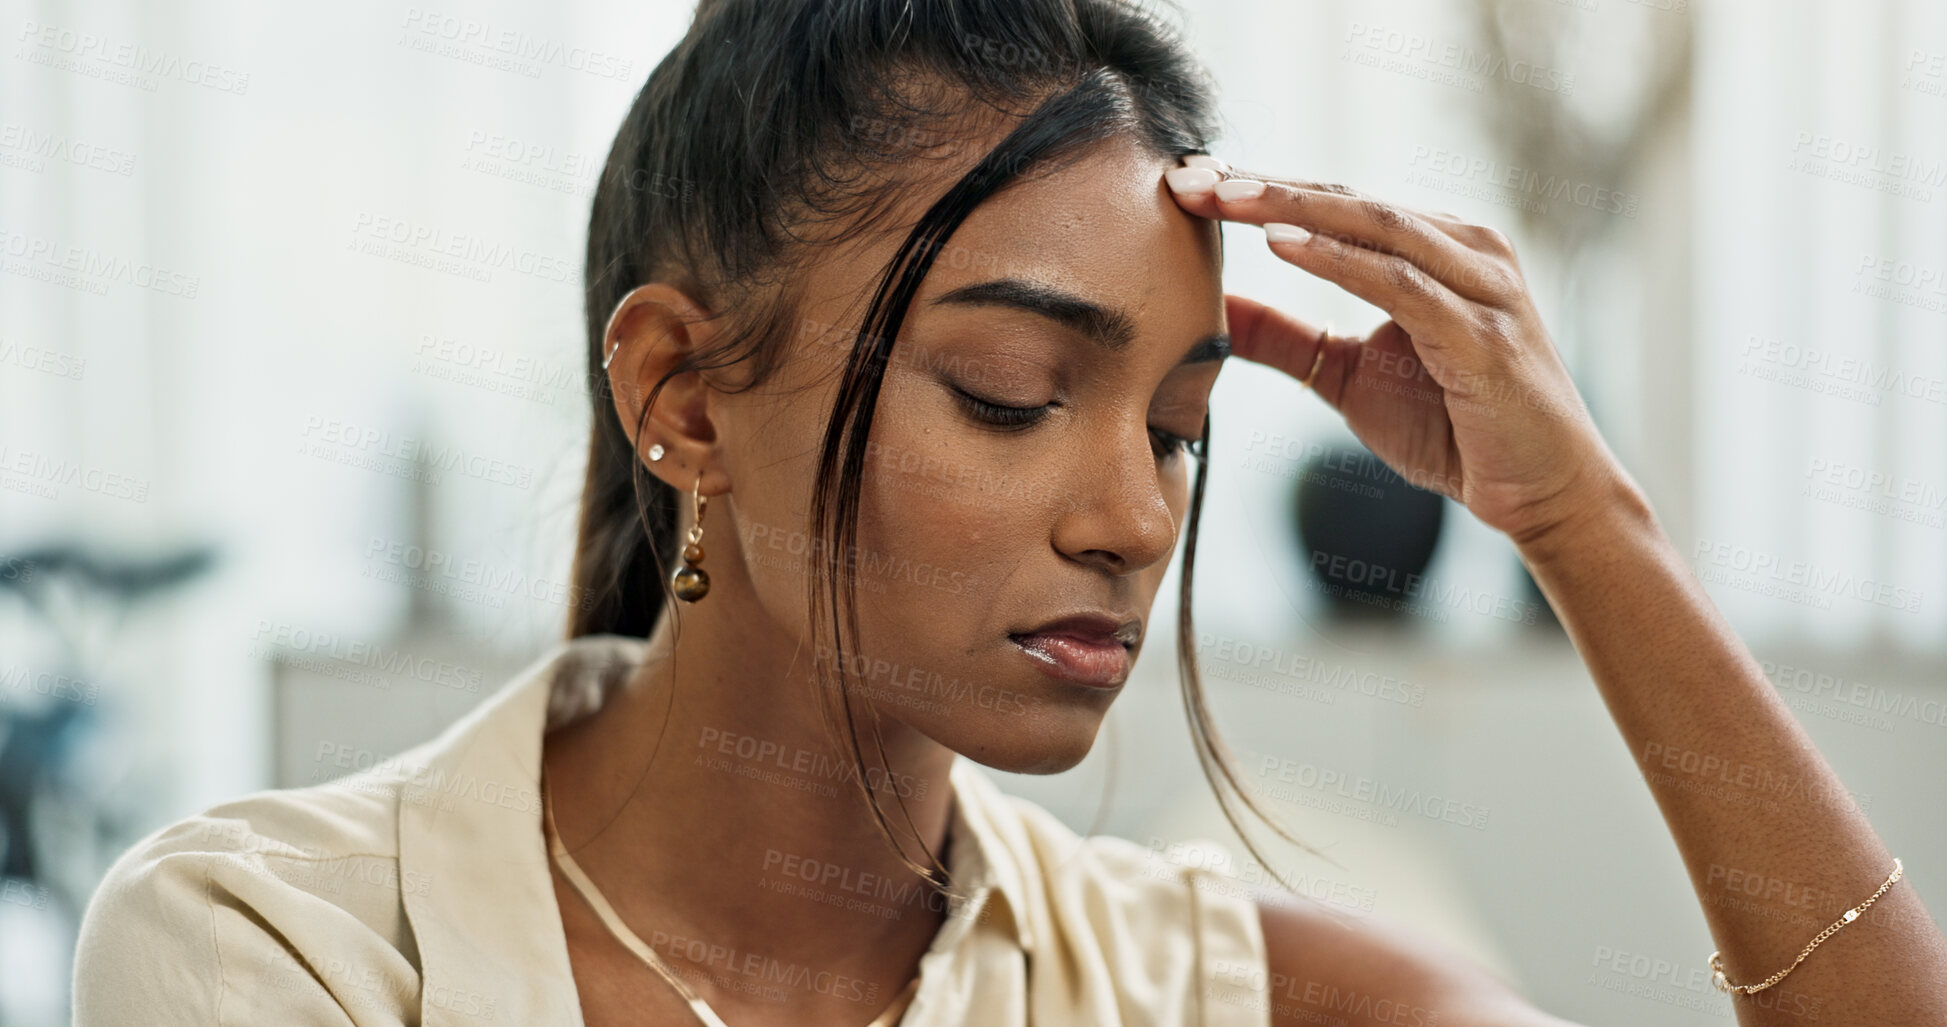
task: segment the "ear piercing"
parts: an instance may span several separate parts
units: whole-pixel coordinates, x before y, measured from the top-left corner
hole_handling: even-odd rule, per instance
[[[613,337],[616,322],[629,298],[637,289],[632,289],[626,294],[617,303],[607,320],[602,339],[607,340]],[[620,347],[621,341],[618,337],[607,350],[602,363],[603,370],[607,370]]]
[[[700,566],[706,555],[701,543],[703,532],[702,525],[707,499],[700,494],[700,474],[693,490],[694,524],[689,530],[687,540],[682,552],[683,565],[674,571],[671,578],[672,589],[678,598],[694,604],[708,594],[710,584],[708,575]],[[666,453],[665,446],[656,442],[646,451],[650,462],[660,461]]]
[[[711,593],[711,576],[698,565],[703,562],[703,509],[709,505],[709,499],[703,499],[703,475],[698,474],[696,487],[688,492],[697,512],[697,521],[689,527],[689,542],[683,543],[683,563],[670,578],[670,587],[683,602],[693,602]],[[648,445],[648,460],[654,464],[665,452],[661,441]]]
[[[687,541],[682,552],[683,566],[676,569],[671,578],[671,587],[678,599],[694,604],[707,594],[711,585],[707,573],[699,566],[704,558],[704,550],[700,543],[703,535],[703,518],[707,501],[700,493],[700,474],[693,489],[694,523],[688,532]]]

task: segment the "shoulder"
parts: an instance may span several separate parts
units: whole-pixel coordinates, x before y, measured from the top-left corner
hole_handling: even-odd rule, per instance
[[[265,1016],[305,1017],[320,1009],[342,1011],[344,995],[368,992],[376,1004],[389,979],[413,971],[401,948],[411,949],[401,906],[396,833],[397,787],[382,774],[356,774],[333,783],[253,793],[170,823],[146,835],[114,861],[89,900],[80,926],[74,965],[75,1024],[141,1022],[217,1024],[263,1022]],[[334,964],[345,980],[330,979]]]
[[[1264,994],[1276,1024],[1316,1024],[1323,1014],[1353,1027],[1384,1025],[1410,1027],[1577,1027],[1536,1008],[1507,983],[1474,961],[1383,914],[1341,911],[1306,896],[1260,891],[1258,909],[1266,944],[1267,974],[1245,984]]]
[[[1016,888],[1024,908],[1018,911],[1028,946],[1062,954],[1063,959],[1039,961],[1039,972],[1053,974],[1059,966],[1071,967],[1083,992],[1099,986],[1103,1008],[1119,1009],[1123,1022],[1157,1022],[1158,1011],[1171,1011],[1163,1022],[1250,1025],[1262,1024],[1261,1004],[1219,988],[1225,977],[1263,971],[1263,939],[1250,892],[1164,856],[1157,847],[1110,835],[1081,836],[1040,805],[1017,795],[999,795],[993,828],[1022,874]],[[1051,981],[1037,981],[1036,988],[1060,988]]]
[[[1110,836],[1079,837],[1054,816],[1025,798],[1006,796],[1023,843],[1036,852],[1056,921],[1093,929],[1113,961],[1154,981],[1184,978],[1183,969],[1202,959],[1196,988],[1206,1000],[1204,1008],[1276,1025],[1330,1022],[1356,1027],[1577,1027],[1573,1023],[1544,1013],[1479,964],[1382,914],[1346,912],[1311,898],[1265,887],[1262,877],[1241,878],[1232,869],[1243,865],[1228,845],[1212,840],[1146,844]]]

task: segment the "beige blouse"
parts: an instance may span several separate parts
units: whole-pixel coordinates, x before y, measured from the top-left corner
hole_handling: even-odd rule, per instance
[[[437,737],[367,770],[313,787],[259,791],[158,829],[117,859],[91,900],[81,927],[73,980],[76,1025],[518,1025],[582,1025],[541,824],[538,784],[543,733],[594,711],[641,657],[643,640],[603,634],[559,643]],[[1262,995],[1236,986],[1266,979],[1264,942],[1254,903],[1236,885],[1117,837],[1079,837],[1038,805],[1006,794],[969,760],[957,759],[950,775],[957,799],[946,859],[955,879],[971,885],[971,902],[946,920],[921,962],[919,990],[899,1023],[905,1027],[1153,1024],[1264,1027],[1269,1021]]]

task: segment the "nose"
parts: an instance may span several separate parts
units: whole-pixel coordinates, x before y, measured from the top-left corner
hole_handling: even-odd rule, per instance
[[[1054,540],[1056,548],[1070,558],[1115,575],[1129,575],[1168,559],[1176,540],[1177,524],[1164,495],[1162,478],[1145,423],[1138,422],[1133,429],[1101,433],[1100,444],[1081,448],[1067,499],[1068,508],[1056,521]]]

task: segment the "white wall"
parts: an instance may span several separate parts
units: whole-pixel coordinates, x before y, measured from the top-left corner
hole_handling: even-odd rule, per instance
[[[120,627],[84,602],[86,673],[125,742],[114,781],[154,825],[272,781],[270,653],[281,641],[384,641],[414,598],[441,607],[485,667],[516,663],[558,632],[564,609],[545,595],[565,578],[584,438],[578,275],[591,175],[635,89],[688,21],[684,4],[151,4],[0,0],[0,547],[84,534],[134,550],[197,538],[222,544],[220,573],[171,607]],[[1696,95],[1687,114],[1649,142],[1637,177],[1585,183],[1636,195],[1572,280],[1513,217],[1523,194],[1465,178],[1408,180],[1434,151],[1509,162],[1480,122],[1495,82],[1440,69],[1447,48],[1506,62],[1534,55],[1482,51],[1454,4],[1420,0],[1203,0],[1187,4],[1190,34],[1224,87],[1225,155],[1241,166],[1334,181],[1503,226],[1521,245],[1538,301],[1617,451],[1647,487],[1680,545],[1761,657],[1939,702],[1947,587],[1947,10],[1922,0],[1867,5],[1605,0],[1527,4],[1523,17],[1567,26],[1565,49],[1548,62],[1577,83],[1561,101],[1596,122],[1628,107],[1660,19],[1689,19],[1697,32]],[[1252,431],[1319,441],[1349,438],[1332,413],[1273,372],[1239,364],[1224,374],[1200,568],[1199,624],[1224,637],[1400,673],[1426,690],[1424,709],[1295,700],[1216,680],[1211,686],[1240,746],[1411,784],[1465,791],[1497,810],[1491,829],[1464,834],[1290,811],[1310,839],[1334,841],[1378,903],[1505,969],[1557,1013],[1591,1021],[1722,1022],[1681,1008],[1688,995],[1624,996],[1584,981],[1599,946],[1700,965],[1708,939],[1659,820],[1573,656],[1496,618],[1463,613],[1380,639],[1324,621],[1285,526],[1287,478],[1237,464]],[[1213,809],[1189,765],[1169,655],[1156,651],[1115,719],[1123,757],[1108,829],[1131,835],[1214,830]],[[1937,724],[1910,717],[1863,725],[1808,713],[1816,738],[1915,868],[1947,847],[1917,802],[1947,766]],[[1377,311],[1271,259],[1253,231],[1229,230],[1231,288],[1353,329],[1378,323]],[[1507,545],[1451,507],[1435,576],[1503,596],[1519,595],[1519,570]],[[496,587],[461,596],[386,581],[414,569],[413,543],[538,583],[539,599]],[[1106,746],[1070,776],[1015,784],[1085,828],[1114,750]],[[0,681],[60,662],[44,626],[0,600]],[[442,40],[447,14],[559,49],[560,60],[495,67],[490,49]],[[399,451],[455,446],[463,469],[439,481],[418,532]],[[5,977],[0,1016],[31,1023],[59,1000]],[[1769,596],[1750,558],[1815,576],[1796,601]],[[472,250],[445,270],[426,267],[435,239]],[[1867,153],[1863,168],[1816,155],[1827,141]],[[1852,470],[1884,482],[1894,501],[1844,482]],[[1918,609],[1897,609],[1865,583],[1888,584]],[[76,277],[47,265],[47,251],[84,263]],[[1947,894],[1919,873],[1914,884],[1941,909]],[[0,703],[45,701],[16,687]]]

